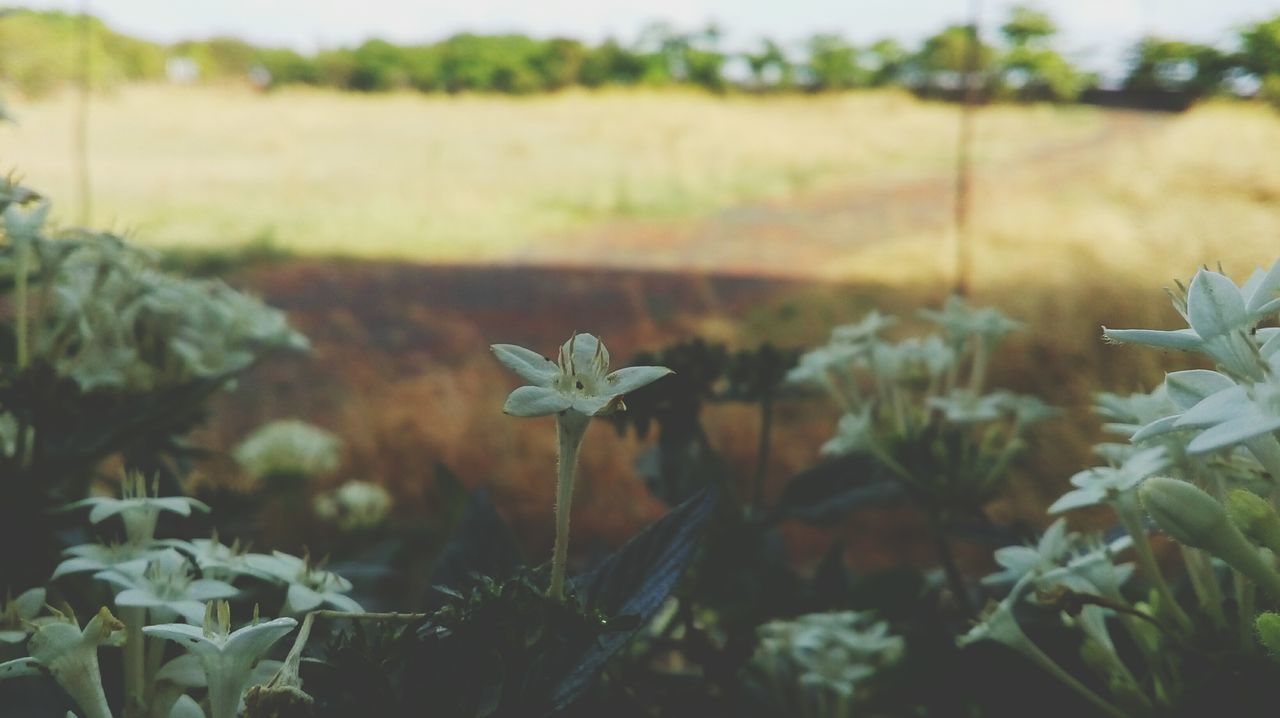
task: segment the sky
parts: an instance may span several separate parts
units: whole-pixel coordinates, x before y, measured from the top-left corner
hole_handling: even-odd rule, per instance
[[[163,42],[223,35],[237,36],[258,44],[288,46],[302,51],[356,44],[373,36],[404,44],[431,41],[464,31],[483,33],[516,32],[539,36],[567,36],[595,42],[610,36],[629,41],[649,22],[666,21],[681,29],[698,29],[713,21],[724,31],[724,47],[749,50],[764,36],[795,44],[817,32],[833,32],[863,43],[888,36],[912,45],[948,23],[966,21],[972,3],[978,2],[983,36],[991,39],[1016,0],[600,0],[26,0],[25,7],[78,11],[83,5],[119,31]],[[1229,44],[1233,29],[1247,22],[1280,14],[1280,0],[1040,0],[1029,3],[1050,13],[1062,30],[1057,48],[1080,66],[1110,74],[1123,70],[1126,49],[1146,33],[1215,44]]]

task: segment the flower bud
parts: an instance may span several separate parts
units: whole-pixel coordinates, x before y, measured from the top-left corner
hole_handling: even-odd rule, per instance
[[[1226,510],[1231,520],[1249,539],[1262,546],[1270,549],[1275,553],[1280,554],[1280,519],[1275,510],[1267,501],[1253,493],[1242,489],[1236,489],[1228,493],[1225,500]]]
[[[1185,545],[1204,549],[1247,577],[1273,598],[1280,599],[1280,573],[1260,555],[1259,549],[1249,542],[1229,519],[1225,508],[1206,493],[1188,482],[1166,478],[1156,477],[1147,480],[1139,491],[1143,504],[1156,523],[1176,540]]]
[[[1280,613],[1266,612],[1259,615],[1255,620],[1255,627],[1261,644],[1274,659],[1280,660]]]
[[[1153,520],[1170,536],[1183,545],[1209,550],[1222,533],[1224,526],[1230,526],[1225,509],[1207,493],[1190,483],[1170,478],[1152,477],[1145,482],[1139,492],[1142,503]]]

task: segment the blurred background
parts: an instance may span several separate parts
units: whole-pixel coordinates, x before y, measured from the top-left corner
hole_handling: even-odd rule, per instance
[[[56,224],[107,227],[157,251],[173,269],[224,278],[282,308],[314,344],[310,357],[269,360],[220,397],[194,441],[211,452],[196,466],[195,486],[232,495],[252,490],[255,471],[235,453],[255,430],[273,420],[299,419],[322,428],[323,459],[307,465],[307,494],[318,499],[353,479],[385,488],[395,521],[437,521],[444,501],[442,471],[467,487],[484,486],[534,557],[550,547],[554,449],[550,420],[511,420],[499,410],[515,381],[488,356],[489,343],[516,343],[549,354],[575,330],[601,334],[620,366],[634,353],[700,338],[733,349],[810,347],[874,307],[907,315],[958,290],[1028,323],[996,370],[997,385],[1037,394],[1065,409],[997,512],[1035,522],[1098,438],[1089,392],[1149,389],[1178,359],[1101,344],[1099,325],[1173,327],[1177,318],[1157,288],[1211,263],[1240,278],[1280,248],[1280,9],[1265,0],[1090,0],[1020,4],[980,0],[730,2],[707,0],[415,3],[404,0],[228,2],[104,0],[31,2],[0,15],[0,77],[8,123],[0,125],[0,167],[53,198]],[[575,551],[618,544],[663,511],[633,460],[650,441],[600,425],[586,444],[575,512]],[[780,398],[764,478],[767,495],[814,461],[836,415],[821,400]],[[838,530],[854,563],[931,562],[912,521],[870,514]],[[707,402],[707,437],[738,477],[754,473],[761,414],[740,402]],[[320,500],[313,515],[257,527],[275,545],[321,544],[333,512]],[[791,527],[795,551],[829,543],[831,533]]]

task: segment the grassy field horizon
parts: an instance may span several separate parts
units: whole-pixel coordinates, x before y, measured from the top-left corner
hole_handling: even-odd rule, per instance
[[[684,90],[574,91],[538,97],[370,95],[293,88],[265,94],[231,87],[131,86],[93,97],[88,117],[93,206],[91,223],[131,231],[144,245],[174,247],[220,247],[264,239],[300,253],[425,260],[497,260],[536,249],[545,239],[616,221],[694,219],[739,205],[924,180],[946,173],[954,162],[958,123],[955,106],[921,102],[899,91],[870,91],[826,96],[720,97]],[[19,123],[0,128],[0,161],[55,198],[54,217],[66,223],[78,217],[78,193],[73,171],[73,94],[11,103]],[[1103,127],[1095,109],[997,107],[984,111],[975,144],[977,165],[992,167],[1025,160],[1054,147],[1086,141]]]

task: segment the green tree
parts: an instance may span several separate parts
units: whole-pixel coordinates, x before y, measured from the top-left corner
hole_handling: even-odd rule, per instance
[[[870,80],[870,73],[860,65],[857,49],[838,35],[820,34],[812,37],[807,43],[808,61],[806,67],[808,78],[807,84],[811,89],[823,91],[845,89],[868,85]]]
[[[1013,47],[1024,47],[1042,44],[1054,36],[1057,32],[1057,27],[1048,14],[1035,8],[1023,5],[1011,7],[1009,19],[1000,27],[1000,32]]]
[[[1148,37],[1141,40],[1132,52],[1131,69],[1125,81],[1125,89],[1140,92],[1185,92],[1196,98],[1220,92],[1228,73],[1236,63],[1231,57],[1211,46]]]
[[[898,41],[888,38],[878,40],[867,48],[866,54],[869,59],[870,73],[870,85],[877,87],[882,87],[894,84],[900,81],[904,70],[909,59],[909,53]]]
[[[1091,79],[1079,72],[1049,45],[1057,30],[1056,26],[1046,13],[1027,6],[1016,6],[1011,9],[1009,19],[1001,28],[1001,33],[1011,47],[1002,58],[1000,76],[1003,91],[1024,100],[1074,101]]]

